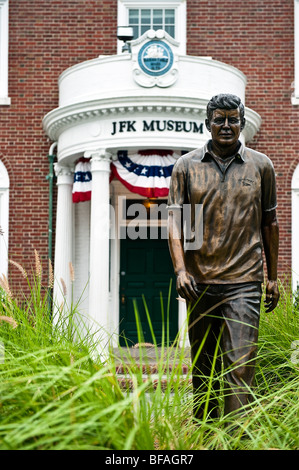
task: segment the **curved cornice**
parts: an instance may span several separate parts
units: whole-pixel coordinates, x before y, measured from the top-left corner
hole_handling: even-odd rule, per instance
[[[164,113],[175,114],[179,113],[191,116],[198,116],[205,112],[206,105],[209,100],[199,99],[196,100],[179,97],[171,97],[151,96],[150,99],[132,97],[131,99],[127,97],[122,99],[96,100],[57,108],[47,114],[43,120],[43,126],[44,130],[51,140],[56,141],[63,130],[71,126],[75,126],[76,124],[93,120],[96,118],[101,119],[109,117],[114,119],[141,113]]]
[[[260,115],[256,112],[249,108],[245,107],[245,112],[246,124],[244,129],[243,132],[245,139],[246,142],[250,142],[254,137],[259,130],[262,122]]]

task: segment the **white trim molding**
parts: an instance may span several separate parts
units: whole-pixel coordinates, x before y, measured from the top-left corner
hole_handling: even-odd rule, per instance
[[[0,161],[0,226],[3,233],[0,237],[0,275],[4,274],[7,275],[8,267],[8,257],[9,223],[9,178],[7,170],[2,161]]]
[[[293,290],[296,291],[299,287],[299,251],[298,247],[299,231],[299,220],[298,216],[299,210],[299,165],[298,165],[293,175],[292,182],[292,278]]]
[[[0,0],[0,105],[10,105],[11,101],[8,95],[8,54],[9,32],[9,0]]]

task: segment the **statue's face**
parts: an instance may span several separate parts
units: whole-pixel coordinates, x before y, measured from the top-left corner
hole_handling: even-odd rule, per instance
[[[217,109],[213,111],[213,115],[208,127],[211,133],[212,141],[219,147],[223,147],[232,146],[237,143],[242,129],[242,125],[240,117],[240,113],[239,108],[235,109]]]

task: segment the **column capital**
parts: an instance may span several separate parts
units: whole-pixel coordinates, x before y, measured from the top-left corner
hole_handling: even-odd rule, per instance
[[[54,163],[54,169],[56,177],[65,176],[69,176],[73,177],[74,172],[74,168],[66,165],[63,165],[58,162]]]
[[[93,160],[111,160],[112,154],[107,151],[106,149],[102,148],[101,149],[89,150],[84,152],[84,157],[86,158],[90,158]]]
[[[84,153],[84,157],[87,158],[91,158],[91,172],[100,171],[105,171],[110,172],[110,165],[112,158],[112,154],[106,151],[108,150],[105,149],[98,149],[91,151],[87,151]]]

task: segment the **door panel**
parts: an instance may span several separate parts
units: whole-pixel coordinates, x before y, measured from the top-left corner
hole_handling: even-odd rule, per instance
[[[178,333],[178,304],[176,299],[175,280],[172,264],[166,239],[140,239],[132,240],[128,238],[121,240],[120,285],[120,346],[126,345],[125,337],[130,346],[138,342],[134,302],[137,307],[144,342],[154,343],[151,333],[144,304],[143,295],[149,312],[157,344],[161,344],[162,336],[162,328],[166,339],[167,332],[167,311],[170,282],[172,279],[172,284],[169,314],[169,338],[172,343]],[[164,322],[161,314],[164,309]],[[163,304],[163,310],[161,304],[161,295]]]
[[[137,246],[135,249],[131,247],[127,250],[126,257],[127,271],[131,274],[144,273],[146,269],[147,260],[146,257],[146,251],[141,247]]]

